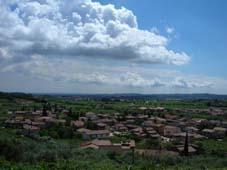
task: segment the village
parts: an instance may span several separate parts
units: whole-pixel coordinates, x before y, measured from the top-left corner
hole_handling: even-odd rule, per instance
[[[47,140],[52,137],[46,136],[40,136],[40,131],[47,129],[54,125],[61,127],[70,127],[72,130],[74,135],[82,140],[80,147],[83,149],[91,149],[110,150],[115,152],[134,151],[139,154],[154,155],[195,155],[201,153],[201,148],[193,143],[195,142],[193,141],[210,139],[221,140],[227,136],[227,121],[215,120],[209,120],[198,118],[188,118],[173,114],[163,107],[139,107],[140,113],[126,114],[117,113],[111,114],[101,114],[92,112],[88,112],[78,115],[77,118],[68,120],[68,117],[72,111],[63,107],[56,106],[52,107],[46,107],[49,105],[44,105],[43,108],[38,110],[34,108],[33,111],[9,111],[9,119],[6,120],[4,124],[6,128],[14,128],[20,130],[20,135],[28,136],[36,140]],[[141,148],[137,146],[137,142],[143,139],[148,139],[152,141],[157,141],[165,144],[172,143],[171,147],[160,147],[155,149]],[[176,109],[176,112],[185,112],[204,113],[214,115],[226,114],[222,109],[192,109],[188,110],[180,109]],[[116,137],[120,139],[115,143],[112,139]],[[157,113],[161,113],[162,116],[157,116]]]

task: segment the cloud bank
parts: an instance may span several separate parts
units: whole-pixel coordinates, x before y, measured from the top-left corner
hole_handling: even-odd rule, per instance
[[[10,55],[16,60],[28,60],[31,55],[36,54],[42,55],[48,57],[70,57],[75,59],[79,57],[99,58],[123,60],[134,62],[142,62],[154,64],[168,64],[181,65],[187,63],[190,58],[185,52],[175,52],[167,48],[168,39],[151,31],[139,29],[136,17],[133,12],[123,7],[118,9],[112,5],[103,5],[98,2],[93,2],[90,0],[41,0],[37,1],[31,0],[16,0],[10,1],[2,0],[0,8],[1,13],[0,18],[0,50],[9,51]]]
[[[102,85],[121,86],[125,86],[130,88],[134,88],[138,87],[143,88],[157,88],[161,87],[176,88],[185,88],[189,89],[198,88],[209,88],[213,85],[210,81],[203,80],[199,77],[194,77],[192,78],[185,75],[180,75],[176,73],[167,73],[170,71],[159,72],[159,70],[154,70],[153,72],[145,70],[137,70],[131,69],[127,66],[122,68],[118,67],[114,68],[110,68],[106,66],[100,69],[96,69],[98,68],[89,64],[78,61],[67,59],[63,61],[60,59],[56,59],[49,61],[44,57],[33,55],[31,60],[26,62],[13,64],[3,68],[1,71],[4,72],[19,72],[29,76],[58,82],[75,83],[97,84]]]

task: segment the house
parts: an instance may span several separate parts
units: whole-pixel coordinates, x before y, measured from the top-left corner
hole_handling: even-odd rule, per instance
[[[121,114],[117,112],[115,113],[113,113],[113,117],[117,119],[118,119]]]
[[[78,131],[77,132],[81,134],[91,131],[91,130],[84,128],[80,128],[76,130]]]
[[[200,119],[199,125],[202,125],[207,126],[212,125],[211,122],[205,119]]]
[[[65,114],[69,114],[71,112],[69,110],[65,109],[64,109],[61,111]]]
[[[82,135],[83,139],[87,140],[92,139],[106,139],[110,137],[110,131],[108,130],[93,130],[85,129],[85,130],[81,132],[80,130],[80,132]]]
[[[16,115],[25,116],[31,114],[31,112],[25,111],[16,111],[12,114]]]
[[[129,115],[125,117],[127,121],[128,120],[136,120],[136,117],[131,115]]]
[[[209,123],[214,126],[221,126],[221,121],[219,120],[210,120]]]
[[[166,123],[166,119],[158,117],[156,117],[154,121],[155,123],[159,124]]]
[[[154,122],[155,121],[155,117],[152,116],[148,118],[147,121],[153,121]]]
[[[144,127],[144,130],[147,131],[152,131],[155,130],[151,127]]]
[[[176,123],[176,126],[183,130],[187,130],[186,127],[187,127],[187,123],[185,122],[181,122],[179,121],[177,125]]]
[[[53,121],[52,122],[58,125],[63,125],[63,127],[66,123],[66,120],[64,119],[53,119]]]
[[[121,149],[126,150],[130,149],[134,149],[136,145],[134,140],[128,140],[130,141],[125,141],[120,143],[121,145]],[[116,145],[118,144],[114,144],[112,145]]]
[[[150,120],[146,120],[148,121],[144,121],[143,124],[144,127],[152,127],[153,124],[154,126],[154,122]]]
[[[87,119],[92,120],[96,120],[98,118],[96,114],[92,112],[87,112],[85,115]]]
[[[181,131],[181,129],[175,126],[166,126],[163,128],[163,132],[162,135],[168,137],[172,137],[174,134],[182,132]]]
[[[81,148],[85,149],[90,148],[94,149],[98,149],[102,147],[107,147],[112,145],[112,144],[110,140],[99,140],[95,139],[95,140],[87,142],[81,144]]]
[[[77,121],[71,121],[70,125],[76,128],[80,128],[84,127],[84,122],[79,120],[75,120]]]
[[[149,116],[147,115],[139,114],[138,116],[137,114],[137,119],[140,120],[144,120],[148,119]]]
[[[185,140],[186,132],[179,132],[181,133],[177,133],[173,134],[173,139],[183,141]],[[195,133],[188,133],[188,136],[189,140],[192,139],[204,139],[205,137],[205,136]]]
[[[209,138],[211,138],[215,137],[215,131],[212,129],[203,129],[201,132],[201,134]]]
[[[221,124],[222,127],[227,128],[227,121],[222,121]]]
[[[21,120],[9,119],[4,122],[4,123],[6,127],[10,127],[19,128],[23,127],[23,120]]]
[[[40,128],[31,124],[32,125],[26,124],[24,124],[23,126],[23,130],[24,129],[28,130],[32,132],[36,132],[40,130]]]
[[[66,120],[64,119],[57,119],[50,116],[42,116],[37,118],[36,117],[35,122],[44,122],[46,127],[47,126],[54,124],[59,125],[65,125],[66,124]]]
[[[215,109],[214,108],[210,109],[210,113],[209,111],[210,114],[215,116],[220,115],[224,115],[224,111],[220,109]]]
[[[194,146],[190,145],[188,147],[188,155],[193,155],[197,154],[197,150]],[[185,154],[184,149],[185,149],[184,145],[180,145],[176,147],[176,151],[180,153],[178,154],[184,155]]]
[[[44,128],[45,127],[45,123],[43,122],[32,122],[32,125],[36,126],[40,128]]]
[[[103,118],[101,119],[99,119],[92,121],[96,124],[101,123],[105,123],[107,125],[112,125],[117,121],[115,119]]]
[[[147,110],[147,107],[142,107],[144,106],[140,107],[139,106],[139,110],[143,111]]]
[[[99,130],[103,130],[107,128],[107,124],[105,123],[99,122],[101,123],[97,123],[96,125]]]
[[[160,140],[161,138],[161,136],[159,134],[155,133],[151,134],[150,133],[150,137],[153,139],[157,139]]]
[[[165,119],[171,120],[175,120],[179,117],[177,115],[167,114],[164,115]]]
[[[167,119],[166,120],[166,124],[170,125],[171,126],[179,126],[177,127],[181,126],[182,127],[183,126],[184,128],[185,124],[182,124],[186,122],[181,122],[177,120]]]
[[[135,128],[131,130],[130,131],[134,134],[138,134],[143,133],[143,129],[140,127],[136,128]]]
[[[40,116],[42,117],[38,117],[36,120],[36,121],[45,122],[52,122],[53,120],[53,118],[49,116]]]
[[[98,117],[102,119],[106,119],[110,118],[110,115],[104,114],[98,114]]]
[[[109,150],[117,152],[127,151],[135,148],[135,141],[133,140],[131,140],[119,143],[113,143],[109,140],[98,140],[96,139],[91,141],[83,143],[82,142],[81,148],[85,149],[89,148],[96,149]]]
[[[149,127],[150,128],[146,128],[144,129],[146,134],[148,134],[146,135],[154,139],[160,139],[160,136],[153,128]]]
[[[218,127],[216,127],[213,129],[215,133],[215,138],[224,138],[226,136],[227,130],[226,128]]]
[[[159,150],[143,149],[136,149],[135,151],[138,155],[147,156],[178,156],[179,154],[178,152],[174,151],[163,150]]]
[[[132,124],[128,124],[126,125],[129,130],[136,129],[136,128],[140,128],[140,126]]]
[[[126,120],[126,123],[129,124],[134,124],[135,122],[135,120],[131,119]]]
[[[192,132],[198,133],[197,132],[200,130],[198,128],[191,126],[190,127],[186,127],[187,131]]]
[[[208,124],[206,123],[209,122],[205,119],[194,118],[187,121],[187,126],[195,126]]]
[[[153,123],[152,128],[158,132],[159,134],[163,134],[163,130],[165,126],[164,124],[154,124]]]
[[[125,125],[121,123],[118,123],[114,125],[114,129],[117,131],[122,132],[128,131],[128,129]]]
[[[79,117],[79,121],[81,121],[85,122],[89,119],[86,117]]]
[[[14,118],[14,120],[18,121],[22,121],[26,118],[25,117],[20,115],[16,115]]]
[[[32,125],[24,124],[23,127],[24,131],[23,132],[24,135],[28,136],[33,135],[37,135],[39,133],[40,129],[38,126],[35,126],[31,124]]]
[[[154,108],[149,108],[150,111],[155,112],[164,112],[165,110],[165,108],[161,107],[158,107]]]

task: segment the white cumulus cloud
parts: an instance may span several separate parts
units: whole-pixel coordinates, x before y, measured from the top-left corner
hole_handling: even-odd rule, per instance
[[[117,8],[113,5],[103,5],[98,2],[94,2],[90,0],[16,0],[10,1],[2,0],[0,4],[0,47],[7,47],[13,57],[13,60],[25,60],[30,59],[33,54],[43,55],[45,57],[69,57],[75,59],[79,57],[88,57],[93,59],[98,58],[122,60],[136,62],[142,62],[154,64],[172,64],[179,65],[187,63],[190,58],[185,52],[176,52],[167,48],[168,39],[160,35],[153,31],[143,30],[138,28],[137,19],[133,12],[123,7]]]

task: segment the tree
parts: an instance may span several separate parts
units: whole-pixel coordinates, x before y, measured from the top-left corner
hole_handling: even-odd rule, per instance
[[[185,142],[184,147],[184,155],[187,156],[188,156],[188,151],[189,153],[188,148],[188,132],[186,132]]]
[[[42,116],[47,116],[47,109],[45,104],[43,105]]]
[[[36,112],[37,109],[35,105],[33,108],[34,113],[35,112]]]

